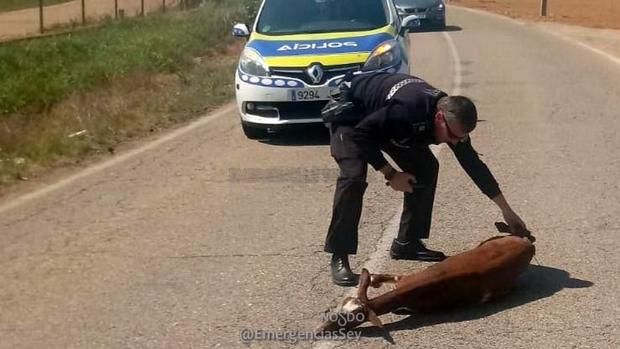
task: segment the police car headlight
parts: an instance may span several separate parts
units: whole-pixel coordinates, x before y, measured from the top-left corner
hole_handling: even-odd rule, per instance
[[[265,62],[263,58],[255,49],[249,48],[245,48],[242,53],[240,58],[239,65],[240,70],[247,74],[257,76],[269,76],[269,68]]]
[[[361,70],[366,71],[370,71],[377,70],[393,66],[400,62],[402,58],[401,55],[401,50],[399,45],[397,41],[393,40],[389,40],[381,44],[372,52]]]

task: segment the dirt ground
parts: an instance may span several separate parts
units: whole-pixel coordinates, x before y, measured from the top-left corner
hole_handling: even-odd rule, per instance
[[[547,17],[540,17],[541,0],[448,0],[449,4],[459,5],[486,10],[515,18],[520,18],[538,21],[552,21],[595,28],[601,28],[620,29],[620,0],[547,0]]]
[[[35,35],[39,33],[40,26],[39,17],[39,8],[34,8],[0,13],[0,41]],[[44,7],[44,27],[47,29],[73,23],[81,23],[81,0],[76,0],[70,2]],[[115,0],[85,0],[85,14],[87,21],[91,22],[106,17],[114,17],[115,13],[114,8],[115,4]],[[125,16],[136,16],[140,14],[141,10],[141,0],[118,0],[118,6],[119,12],[123,11]],[[144,5],[145,13],[161,11],[163,0],[144,0]],[[166,6],[176,6],[180,0],[166,0]]]

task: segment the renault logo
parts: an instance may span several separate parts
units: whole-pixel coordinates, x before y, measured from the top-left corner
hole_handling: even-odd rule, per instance
[[[317,63],[316,63],[309,66],[306,71],[307,74],[310,78],[313,83],[318,84],[321,80],[323,76],[324,72],[324,71],[321,65]]]

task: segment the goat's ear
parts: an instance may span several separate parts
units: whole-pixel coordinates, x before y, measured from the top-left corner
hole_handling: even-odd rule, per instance
[[[380,327],[378,328],[383,328],[382,322],[380,320],[376,314],[371,308],[368,312],[368,320],[375,326]]]
[[[357,298],[361,300],[365,304],[368,300],[367,294],[367,290],[370,285],[370,275],[369,271],[365,268],[363,268],[360,277],[358,287],[358,296]]]

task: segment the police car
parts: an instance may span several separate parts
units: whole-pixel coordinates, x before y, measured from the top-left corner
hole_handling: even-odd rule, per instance
[[[445,0],[394,0],[395,6],[399,15],[403,17],[413,14],[419,17],[422,25],[429,25],[441,29],[445,29],[446,25],[446,11]]]
[[[251,31],[245,23],[233,26],[233,36],[247,38],[247,43],[241,55],[236,73],[236,99],[244,133],[248,138],[255,139],[264,137],[266,132],[275,131],[292,124],[306,124],[322,122],[320,112],[325,105],[332,90],[336,89],[346,73],[358,71],[368,72],[375,71],[408,72],[408,65],[406,32],[420,25],[417,16],[406,17],[401,21],[392,0],[263,0]]]

